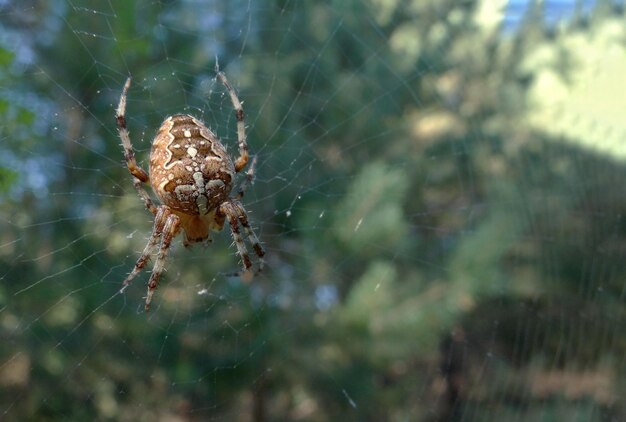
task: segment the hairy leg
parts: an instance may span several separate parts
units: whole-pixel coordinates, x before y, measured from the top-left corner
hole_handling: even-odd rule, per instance
[[[153,203],[145,189],[143,183],[149,182],[149,176],[136,162],[135,156],[126,122],[125,114],[127,94],[130,86],[131,78],[129,77],[125,83],[116,113],[116,119],[119,135],[122,141],[122,145],[124,150],[124,156],[129,171],[133,177],[133,182],[134,186],[145,205],[148,210],[154,214],[157,212],[157,208]]]
[[[152,233],[142,253],[138,259],[133,269],[124,281],[123,284],[122,291],[128,287],[132,281],[141,271],[147,264],[153,251],[157,245],[162,234],[169,211],[166,206],[160,206],[157,211],[154,222]]]
[[[169,214],[165,222],[161,239],[161,242],[155,264],[148,283],[148,290],[145,305],[146,312],[150,311],[149,310],[154,292],[158,286],[161,275],[164,270],[164,266],[172,241],[178,233],[180,229],[180,218],[174,214]]]
[[[217,77],[227,89],[233,105],[237,122],[237,129],[239,152],[239,156],[234,163],[236,172],[240,172],[247,164],[249,158],[248,147],[246,137],[244,117],[244,113],[241,101],[239,99],[234,89],[228,81],[224,73],[220,71],[218,66],[216,65]]]

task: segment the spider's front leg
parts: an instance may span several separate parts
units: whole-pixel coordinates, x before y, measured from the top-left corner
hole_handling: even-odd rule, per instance
[[[221,205],[219,210],[220,214],[224,215],[228,218],[234,242],[236,246],[244,267],[244,278],[248,281],[256,274],[262,271],[264,266],[264,258],[265,252],[260,243],[256,235],[249,225],[247,214],[239,201],[235,199],[231,199]],[[252,269],[252,263],[240,231],[240,225],[242,226],[259,260],[257,269],[253,274]]]
[[[149,311],[153,295],[158,285],[162,273],[164,269],[164,264],[171,245],[172,240],[176,237],[180,229],[180,220],[178,216],[172,213],[169,213],[164,224],[161,242],[152,273],[148,282],[148,290],[145,305],[146,312]]]
[[[248,272],[252,268],[252,263],[239,228],[239,223],[238,212],[233,202],[229,201],[222,204],[219,210],[228,218],[233,239],[238,252],[242,260],[244,272]]]
[[[132,281],[141,271],[147,264],[153,251],[157,245],[162,235],[167,218],[170,212],[166,206],[159,206],[157,210],[151,235],[142,253],[138,259],[132,271],[123,282],[122,292],[128,287]]]

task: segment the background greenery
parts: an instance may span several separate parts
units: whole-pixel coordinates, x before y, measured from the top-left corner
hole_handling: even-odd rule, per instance
[[[33,1],[0,4],[0,153],[0,413],[2,420],[403,420],[626,420],[626,296],[626,198],[624,157],[626,64],[626,21],[623,8],[600,0],[591,14],[576,13],[566,25],[546,26],[541,6],[529,7],[519,29],[506,31],[490,18],[490,2],[425,0],[199,2],[114,0],[104,3]],[[124,166],[112,114],[127,74],[134,76],[127,109],[131,136],[144,166],[154,131],[165,116],[182,110],[201,117],[228,142],[235,139],[232,110],[212,72],[216,56],[245,103],[251,149],[259,156],[258,177],[244,202],[268,252],[268,269],[249,286],[227,275],[239,265],[226,230],[207,249],[175,247],[149,316],[142,312],[146,273],[121,295],[119,286],[143,247],[152,225]]]

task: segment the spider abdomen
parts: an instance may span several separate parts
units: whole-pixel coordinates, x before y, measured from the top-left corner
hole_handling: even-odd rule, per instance
[[[181,213],[189,215],[205,215],[219,207],[228,197],[231,190],[235,172],[234,166],[219,138],[199,120],[189,115],[178,114],[167,118],[162,124],[153,141],[150,157],[150,183],[162,203]]]

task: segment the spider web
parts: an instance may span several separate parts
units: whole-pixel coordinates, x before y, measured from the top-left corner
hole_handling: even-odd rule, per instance
[[[57,2],[0,2],[0,70],[4,83],[0,88],[0,198],[0,415],[7,420],[368,420],[575,420],[623,420],[625,295],[623,253],[624,99],[618,93],[626,74],[623,3],[611,2],[368,1],[328,2],[256,1]],[[250,284],[230,275],[242,266],[228,230],[214,234],[210,246],[185,249],[177,237],[148,315],[142,311],[151,264],[124,292],[120,286],[147,242],[153,222],[133,188],[115,126],[114,111],[126,77],[132,75],[126,118],[139,163],[146,171],[151,140],[165,116],[183,112],[203,120],[235,155],[237,148],[236,123],[230,98],[215,77],[216,61],[236,89],[245,109],[249,148],[258,161],[255,179],[242,202],[267,253],[267,269]]]

